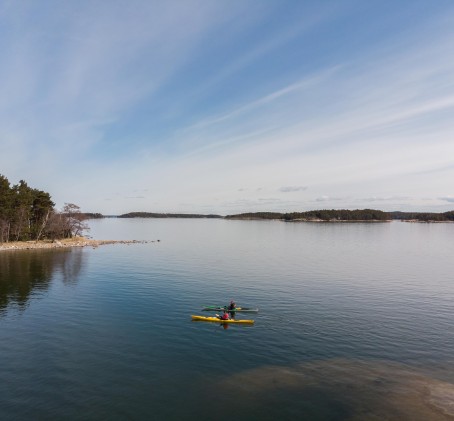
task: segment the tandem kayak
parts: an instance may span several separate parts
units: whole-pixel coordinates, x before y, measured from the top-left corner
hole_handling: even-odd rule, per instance
[[[219,311],[221,312],[225,310],[225,311],[234,312],[244,312],[257,313],[259,308],[234,307],[236,308],[233,310],[228,310],[228,306],[204,306],[201,311]]]
[[[238,320],[236,319],[222,320],[217,317],[209,317],[193,315],[191,317],[193,321],[204,321],[211,322],[224,323],[245,324],[253,324],[255,320]]]

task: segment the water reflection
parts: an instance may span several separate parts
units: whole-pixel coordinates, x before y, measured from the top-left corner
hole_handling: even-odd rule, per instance
[[[21,310],[25,309],[29,301],[30,297],[39,292],[47,291],[56,273],[60,274],[62,282],[67,285],[77,283],[78,278],[83,264],[83,260],[85,255],[81,249],[75,249],[73,250],[39,250],[15,252],[4,252],[0,253],[0,315],[5,314],[8,308],[14,306]]]

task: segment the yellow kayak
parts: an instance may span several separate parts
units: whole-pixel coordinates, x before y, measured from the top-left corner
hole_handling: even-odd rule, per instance
[[[193,315],[191,317],[193,321],[205,321],[210,322],[225,323],[246,324],[253,324],[255,320],[240,320],[234,319],[222,320],[217,317],[209,317]]]

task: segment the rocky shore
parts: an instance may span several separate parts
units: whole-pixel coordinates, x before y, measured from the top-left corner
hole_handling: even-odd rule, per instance
[[[129,240],[100,240],[88,239],[84,237],[74,237],[76,238],[58,240],[52,241],[48,240],[36,241],[22,241],[16,242],[0,243],[0,251],[9,250],[22,250],[45,249],[52,249],[76,247],[91,247],[95,248],[101,245],[114,244],[129,244],[146,243],[149,241]]]

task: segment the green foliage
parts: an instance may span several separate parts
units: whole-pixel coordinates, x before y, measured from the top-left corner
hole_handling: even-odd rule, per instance
[[[55,239],[80,235],[83,229],[89,229],[81,222],[83,218],[77,205],[67,204],[65,208],[68,213],[59,213],[54,210],[55,205],[51,198],[50,194],[41,190],[29,187],[23,179],[16,185],[11,186],[6,176],[0,175],[0,242],[36,240],[47,238]]]

